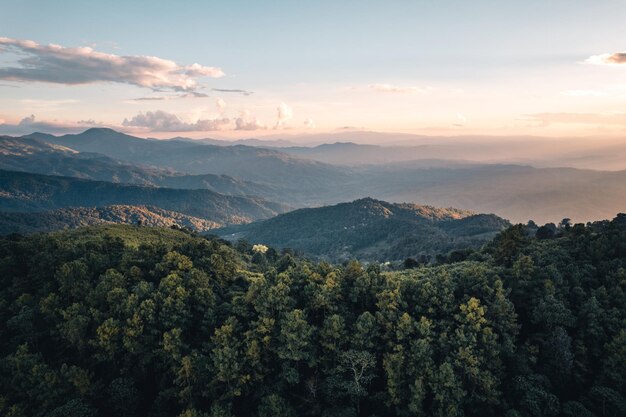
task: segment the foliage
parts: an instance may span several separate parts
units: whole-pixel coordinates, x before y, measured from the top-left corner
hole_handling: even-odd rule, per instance
[[[562,227],[557,234],[530,238],[523,226],[513,226],[476,253],[435,266],[422,265],[398,272],[383,273],[375,266],[366,267],[354,261],[341,266],[313,262],[268,248],[263,254],[242,241],[235,247],[219,239],[195,236],[182,230],[127,226],[103,226],[25,237],[14,235],[0,240],[0,416],[285,416],[308,415],[345,416],[626,416],[626,216],[618,216],[615,221]]]
[[[279,248],[292,248],[303,252],[310,256],[334,262],[341,262],[353,259],[370,262],[400,261],[411,257],[415,259],[433,257],[439,253],[479,247],[490,240],[499,232],[509,226],[509,222],[495,215],[475,214],[471,212],[450,208],[437,208],[412,204],[399,204],[365,198],[351,202],[316,208],[300,209],[265,220],[249,224],[228,227],[215,232],[225,236],[233,235]]]

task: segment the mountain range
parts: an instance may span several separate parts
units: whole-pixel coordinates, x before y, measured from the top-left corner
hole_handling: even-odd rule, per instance
[[[235,144],[217,143],[221,141],[178,138],[168,140],[144,139],[107,129],[90,129],[80,134],[57,136],[37,132],[23,137],[0,136],[0,233],[29,233],[105,223],[127,223],[151,226],[181,226],[200,232],[217,233],[230,240],[243,238],[251,242],[299,250],[312,257],[340,262],[353,257],[368,261],[396,261],[411,257],[424,259],[447,252],[479,247],[512,222],[556,222],[567,217],[576,222],[612,218],[626,207],[626,171],[603,171],[558,167],[535,167],[526,165],[476,162],[469,150],[462,159],[457,150],[449,155],[438,152],[449,145],[444,139],[440,145],[392,146],[335,143],[303,148],[281,141],[282,147],[270,147],[271,142],[252,140]]]
[[[242,223],[273,216],[286,211],[289,207],[252,197],[227,196],[203,189],[191,190],[121,184],[99,181],[93,181],[67,177],[51,176],[0,170],[0,210],[10,212],[36,212],[71,207],[100,207],[112,205],[148,205],[204,219],[221,225]]]
[[[335,181],[346,175],[346,170],[335,166],[307,159],[300,158],[272,149],[240,145],[228,146],[220,146],[183,140],[164,140],[142,139],[104,128],[92,128],[80,134],[57,136],[36,133],[25,137],[54,145],[66,147],[80,152],[97,153],[122,161],[174,170],[188,174],[211,174],[226,175],[268,184],[295,187],[322,187],[330,180]]]
[[[188,139],[159,140],[138,138],[108,129],[90,129],[80,134],[59,136],[36,133],[19,138],[1,137],[0,168],[45,174],[51,174],[114,182],[182,189],[206,189],[223,194],[239,196],[252,196],[296,208],[328,205],[370,196],[381,200],[466,208],[478,212],[492,212],[514,221],[556,222],[566,216],[578,222],[609,218],[622,210],[626,199],[626,171],[600,171],[558,167],[538,168],[526,165],[488,164],[462,159],[442,159],[423,158],[385,163],[390,156],[401,154],[406,158],[420,156],[409,152],[410,147],[390,147],[349,143],[337,143],[308,148],[302,147],[264,148],[241,145],[214,145]],[[442,139],[441,146],[446,147],[454,139]],[[514,145],[508,152],[520,152]],[[370,158],[378,155],[378,163]]]

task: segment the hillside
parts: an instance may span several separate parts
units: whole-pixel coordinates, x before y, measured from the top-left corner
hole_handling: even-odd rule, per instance
[[[402,260],[409,257],[431,256],[456,249],[475,248],[490,239],[510,223],[494,215],[477,215],[471,212],[457,209],[441,209],[411,204],[397,204],[366,198],[347,203],[318,208],[296,210],[261,222],[215,231],[228,239],[245,239],[252,243],[260,243],[282,248],[287,247],[301,251],[309,256],[338,261],[354,258],[371,261],[383,261]]]
[[[48,175],[67,176],[93,180],[186,189],[208,189],[223,194],[245,196],[257,196],[276,201],[281,200],[281,194],[272,187],[223,175],[210,174],[190,175],[167,169],[125,162],[98,153],[88,152],[80,152],[57,145],[49,144],[37,138],[46,137],[39,134],[34,134],[29,137],[17,138],[6,136],[0,136],[0,169]]]
[[[626,330],[626,300],[624,289],[626,262],[626,215],[611,221],[562,229],[556,239],[529,238],[523,226],[512,226],[465,261],[381,273],[379,265],[315,263],[271,250],[262,253],[244,245],[231,246],[223,241],[193,236],[178,230],[118,225],[106,225],[32,236],[0,238],[0,416],[94,417],[99,416],[227,416],[256,417],[406,415],[470,417],[531,416],[625,416],[626,407]],[[444,221],[468,214],[454,210],[440,213],[426,208],[421,213]],[[392,209],[381,203],[377,209],[383,217]]]
[[[0,170],[0,210],[24,212],[44,211],[70,207],[100,207],[114,205],[148,205],[200,218],[223,225],[243,223],[270,217],[285,211],[288,207],[256,198],[227,196],[207,190],[185,190],[166,188],[147,187],[96,181],[90,181],[67,177],[48,176]]]
[[[166,227],[177,226],[200,232],[206,231],[219,227],[219,223],[155,207],[114,205],[113,206],[91,208],[83,207],[58,209],[53,211],[28,213],[10,212],[0,212],[0,235],[5,235],[13,233],[26,234],[103,224],[129,224],[153,227]]]

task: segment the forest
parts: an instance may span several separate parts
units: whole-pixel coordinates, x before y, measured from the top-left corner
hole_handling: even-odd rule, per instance
[[[233,243],[179,229],[116,225],[102,225],[32,236],[10,235],[0,240],[0,415],[14,417],[177,416],[181,417],[274,416],[336,416],[539,417],[543,416],[618,417],[626,413],[626,214],[609,221],[532,229],[523,225],[510,226],[481,248],[458,256],[442,254],[433,263],[405,262],[407,269],[383,272],[378,264],[312,262],[286,249],[279,252],[267,246],[240,241]]]

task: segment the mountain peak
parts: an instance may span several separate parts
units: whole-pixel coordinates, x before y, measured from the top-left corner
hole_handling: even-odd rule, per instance
[[[93,127],[88,129],[81,133],[81,134],[102,133],[115,134],[117,135],[124,134],[113,129],[104,127]]]
[[[126,138],[141,139],[115,130],[110,128],[100,127],[94,127],[88,129],[81,133],[74,136],[86,136],[88,137],[95,136],[107,138],[122,138],[120,137]]]

